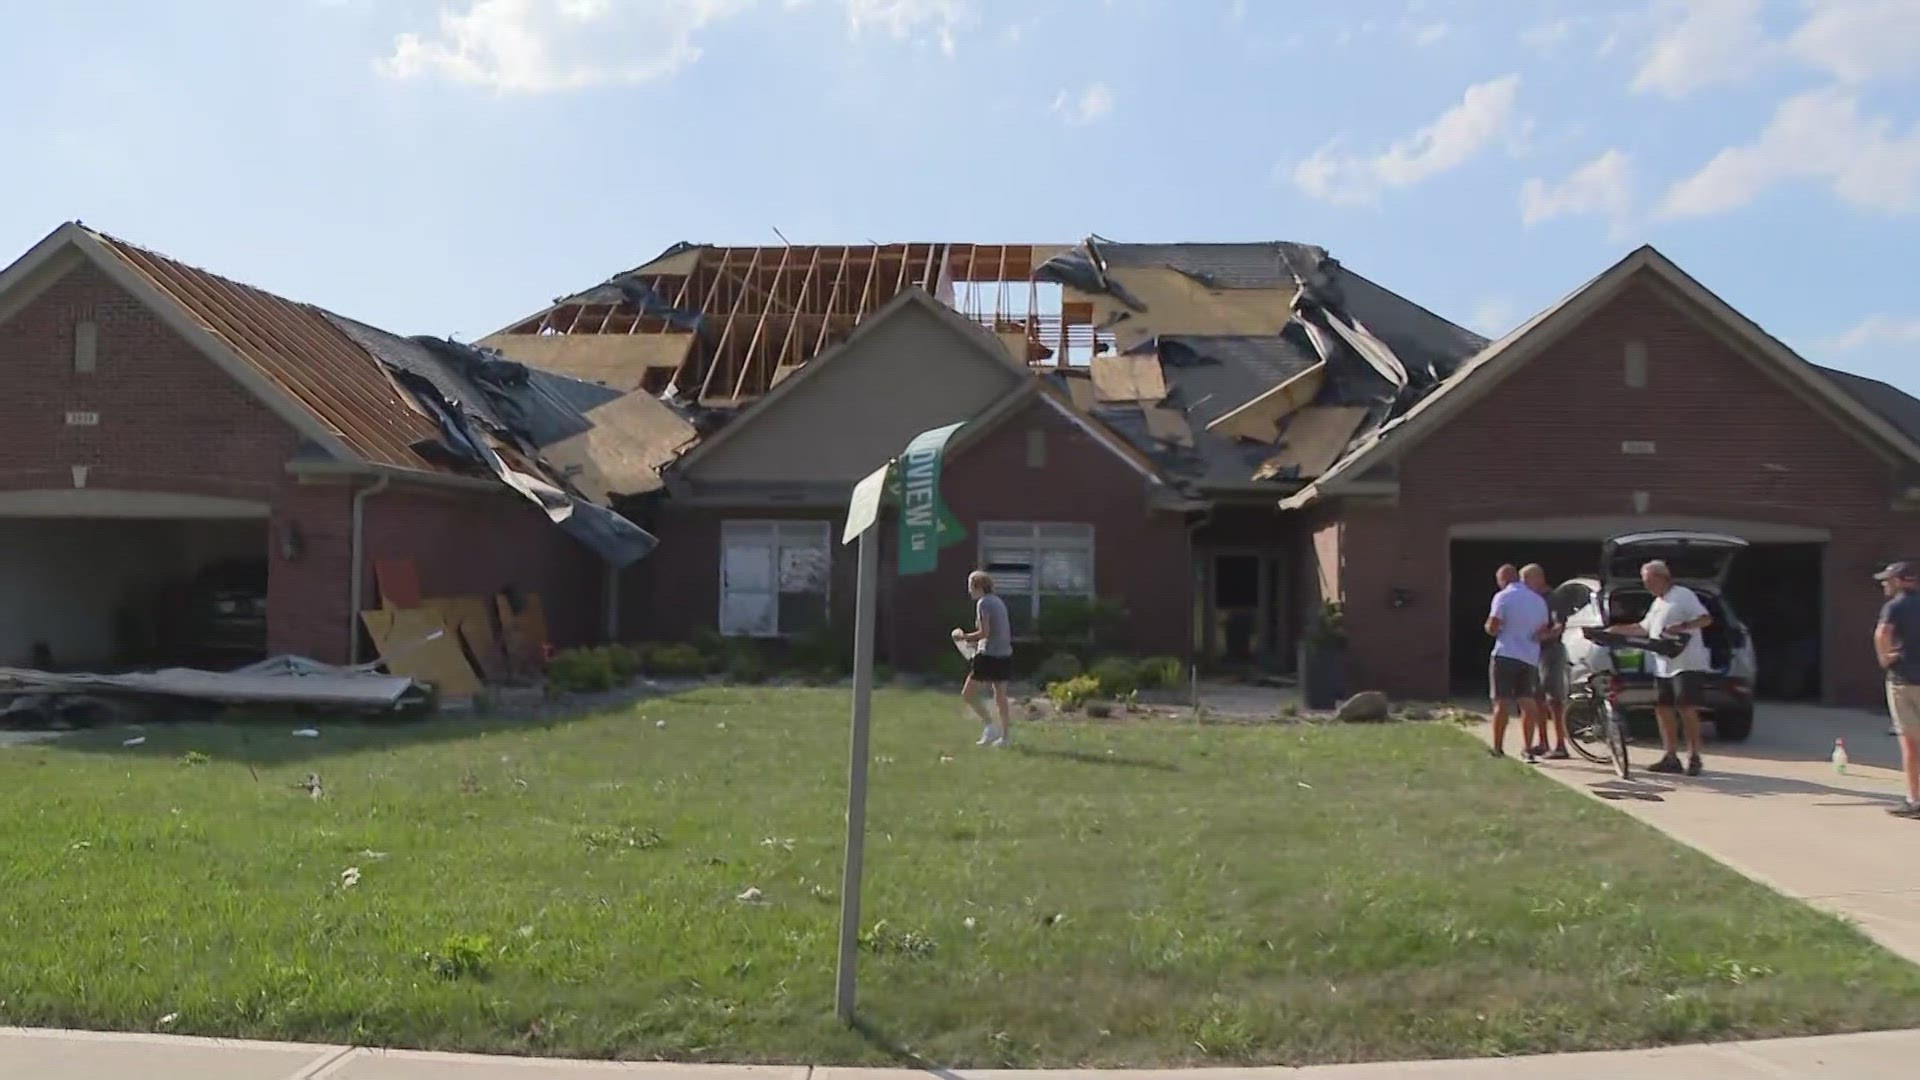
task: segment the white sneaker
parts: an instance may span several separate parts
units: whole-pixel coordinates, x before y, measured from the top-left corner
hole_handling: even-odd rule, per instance
[[[993,748],[997,748],[1004,749],[1010,747],[1010,734],[1001,733],[989,745]]]
[[[976,745],[979,746],[988,746],[994,743],[998,736],[994,726],[989,725],[984,729],[982,734]]]

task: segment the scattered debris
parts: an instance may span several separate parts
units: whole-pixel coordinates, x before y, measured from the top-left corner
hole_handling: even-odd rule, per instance
[[[390,710],[426,700],[426,689],[411,678],[379,673],[370,665],[340,667],[294,656],[280,656],[228,672],[181,668],[113,675],[82,673],[57,673],[21,668],[0,668],[0,685],[37,692],[40,697],[97,700],[109,697],[184,699],[227,705],[253,704],[326,706]]]
[[[145,736],[137,736],[125,740],[121,743],[123,747],[134,747],[142,745],[147,741]]]
[[[968,916],[963,919],[963,926],[970,931],[976,929],[977,922],[974,916]]]
[[[306,738],[317,738],[321,735],[317,729],[311,728],[295,729],[292,733],[293,737]]]
[[[323,797],[322,781],[320,775],[316,772],[312,772],[302,781],[294,785],[296,788],[307,791],[312,799],[318,800]]]
[[[178,1020],[179,1016],[179,1012],[174,1012],[163,1015],[157,1022],[158,1026],[165,1027],[170,1026]]]
[[[356,866],[350,866],[341,872],[340,879],[340,885],[342,889],[350,889],[356,887],[361,881],[361,870]]]
[[[747,903],[757,903],[763,901],[763,895],[761,890],[756,887],[750,887],[736,897],[737,900]]]

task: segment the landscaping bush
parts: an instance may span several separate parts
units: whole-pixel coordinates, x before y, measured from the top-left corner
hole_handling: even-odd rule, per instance
[[[789,667],[807,672],[812,679],[826,675],[826,681],[831,682],[852,674],[852,643],[849,635],[837,634],[828,626],[797,634],[791,641],[788,653]]]
[[[1066,681],[1084,674],[1085,669],[1081,660],[1073,654],[1064,652],[1056,652],[1046,658],[1033,672],[1033,677],[1043,685]]]
[[[691,648],[706,660],[708,669],[723,666],[732,652],[733,643],[714,629],[702,629],[693,634],[689,643]]]
[[[587,648],[583,650],[562,650],[547,661],[547,686],[573,694],[591,694],[624,686],[635,679],[631,666],[626,669],[626,678],[620,678],[620,665],[632,660],[634,652],[613,646],[610,648]]]
[[[1099,692],[1104,696],[1115,698],[1126,698],[1137,690],[1140,684],[1138,665],[1133,661],[1125,658],[1114,657],[1097,661],[1088,672],[1097,682]]]
[[[1136,668],[1137,683],[1141,689],[1179,689],[1187,684],[1185,663],[1176,657],[1154,657],[1139,662]]]
[[[1100,681],[1093,675],[1081,675],[1047,684],[1045,692],[1056,708],[1062,711],[1069,711],[1080,708],[1102,693],[1103,687]]]
[[[955,650],[943,650],[934,664],[933,677],[944,683],[953,684],[964,682],[970,671],[968,661]]]
[[[615,681],[615,687],[629,686],[641,671],[641,662],[640,653],[628,646],[615,644],[602,647],[601,651],[606,658],[606,662]]]
[[[754,685],[765,681],[768,676],[767,665],[757,655],[747,651],[740,651],[734,653],[728,660],[724,671],[725,677],[729,682],[742,685]]]
[[[668,678],[693,678],[703,676],[709,669],[708,659],[692,644],[680,643],[660,645],[648,657],[649,672],[656,676]]]
[[[1113,647],[1119,644],[1128,623],[1128,615],[1123,605],[1114,600],[1050,597],[1044,599],[1034,627],[1037,636],[1045,640],[1083,642],[1096,649]]]

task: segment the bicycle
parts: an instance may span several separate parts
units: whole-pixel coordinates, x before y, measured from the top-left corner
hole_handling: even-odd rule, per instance
[[[1570,696],[1566,711],[1568,745],[1585,760],[1596,764],[1609,765],[1618,778],[1625,781],[1630,775],[1629,737],[1626,714],[1619,706],[1611,672],[1595,671],[1587,677],[1580,692]]]

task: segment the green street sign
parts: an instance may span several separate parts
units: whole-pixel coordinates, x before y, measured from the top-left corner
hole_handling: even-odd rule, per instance
[[[937,568],[938,552],[964,538],[964,531],[940,497],[939,480],[943,456],[947,442],[964,424],[957,423],[918,434],[908,445],[897,469],[901,488],[898,574],[904,576],[928,573]]]

